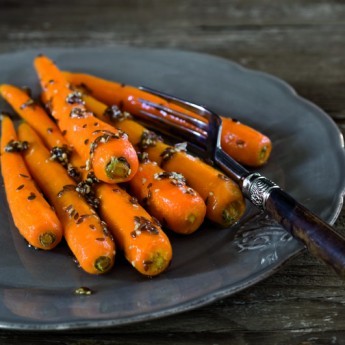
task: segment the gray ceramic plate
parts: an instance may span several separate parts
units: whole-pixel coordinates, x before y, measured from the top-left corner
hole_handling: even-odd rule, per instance
[[[200,231],[188,238],[171,235],[174,251],[174,259],[169,271],[153,279],[142,278],[120,257],[116,266],[110,274],[100,277],[90,276],[78,269],[65,245],[51,252],[36,251],[28,247],[15,229],[10,217],[3,190],[1,190],[0,201],[0,327],[19,329],[69,329],[118,325],[165,316],[194,308],[232,294],[253,284],[272,274],[288,259],[302,250],[302,246],[273,223],[251,209],[238,227],[221,231],[211,224],[206,224]],[[118,47],[114,48],[80,49],[49,49],[41,51],[53,58],[61,68],[77,71],[82,71],[134,85],[144,85],[179,96],[204,105],[224,115],[230,115],[257,128],[271,137],[274,147],[270,162],[261,172],[276,182],[304,204],[329,222],[334,222],[341,208],[344,183],[345,162],[341,135],[329,117],[315,106],[297,96],[289,86],[274,77],[245,69],[231,62],[210,56],[185,52]],[[0,56],[0,81],[32,87],[36,95],[39,91],[36,77],[32,67],[32,60],[39,51],[28,51]],[[74,289],[84,285],[95,291],[94,295],[81,297],[74,295]],[[0,103],[0,107],[6,109],[5,103]]]

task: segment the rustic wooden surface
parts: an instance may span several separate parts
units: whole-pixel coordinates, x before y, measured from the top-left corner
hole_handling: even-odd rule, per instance
[[[126,44],[134,46],[176,48],[208,53],[227,58],[246,66],[274,74],[290,83],[300,94],[318,105],[334,118],[344,133],[345,125],[345,2],[341,0],[264,0],[260,1],[194,0],[122,0],[85,1],[67,0],[56,1],[30,0],[23,1],[0,0],[0,53],[50,46],[82,46]],[[306,254],[302,254],[288,263],[282,270],[255,286],[233,296],[196,310],[147,323],[109,329],[52,333],[23,332],[0,330],[0,344],[138,344],[253,344],[257,345],[284,344],[312,345],[317,344],[345,344],[345,283],[340,281],[333,273]],[[345,234],[345,212],[344,209],[335,225],[337,229]]]

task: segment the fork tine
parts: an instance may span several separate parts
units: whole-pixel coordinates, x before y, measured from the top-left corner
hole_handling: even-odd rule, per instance
[[[196,118],[191,114],[186,114],[182,112],[171,109],[163,105],[153,102],[145,100],[140,100],[143,104],[147,104],[157,110],[166,112],[179,119],[186,120],[188,124],[188,127],[183,125],[183,123],[177,123],[171,120],[167,117],[163,117],[158,115],[154,115],[148,111],[141,111],[145,118],[149,118],[155,121],[156,127],[158,130],[162,130],[162,125],[167,134],[171,134],[171,129],[174,128],[175,136],[185,139],[190,143],[195,144],[197,148],[203,147],[208,156],[212,156],[220,145],[220,136],[222,124],[221,117],[204,107],[149,88],[145,87],[140,87],[141,90],[159,97],[182,108],[183,110],[190,111],[195,114],[202,116],[205,121],[202,121]],[[193,124],[193,129],[189,128],[190,124]],[[202,126],[202,131],[200,131],[200,126]]]
[[[189,124],[193,126],[198,130],[207,130],[207,123],[196,118],[194,118],[188,115],[169,108],[168,107],[161,104],[159,104],[140,98],[139,100],[142,104],[146,104],[150,107],[152,107],[161,112],[164,112],[177,118],[181,119],[185,121]]]
[[[183,127],[175,122],[168,121],[170,119],[160,117],[160,116],[144,110],[140,110],[139,118],[144,119],[145,123],[151,128],[176,139],[181,139],[187,142],[194,149],[192,150],[196,152],[203,157],[206,157],[208,142],[207,136],[204,135],[199,132],[187,127]]]
[[[208,120],[207,116],[205,113],[205,108],[203,107],[185,100],[183,100],[165,93],[147,87],[141,86],[138,88],[146,92],[164,99],[168,102],[176,105],[183,108],[185,110],[190,111],[199,115]],[[160,109],[169,113],[173,115],[176,114],[176,116],[190,123],[199,128],[207,130],[207,123],[190,115],[179,112],[163,105],[158,104],[145,100],[144,100],[146,104],[151,104],[155,105],[156,109]]]

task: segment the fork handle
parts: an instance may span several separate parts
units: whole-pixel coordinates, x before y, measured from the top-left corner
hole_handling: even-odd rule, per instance
[[[257,173],[247,175],[243,182],[243,191],[245,195],[252,203],[268,212],[268,214],[285,228],[294,237],[302,241],[305,245],[311,254],[320,259],[334,269],[336,273],[345,279],[345,239],[340,234],[336,233],[332,227],[305,207],[292,198],[291,196],[281,189],[271,181]]]

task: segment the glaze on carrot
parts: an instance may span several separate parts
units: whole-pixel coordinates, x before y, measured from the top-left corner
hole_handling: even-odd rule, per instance
[[[186,179],[188,185],[198,192],[206,204],[206,217],[216,223],[224,227],[230,226],[239,220],[245,211],[245,202],[242,194],[239,188],[233,181],[226,177],[216,169],[208,165],[200,159],[194,157],[186,152],[183,145],[173,147],[166,144],[156,135],[139,124],[127,117],[121,112],[116,114],[118,108],[108,107],[88,94],[83,97],[87,108],[91,110],[95,115],[121,129],[127,133],[130,141],[142,151],[147,152],[150,160],[156,162],[166,171],[181,173]]]
[[[45,94],[44,98],[49,100],[51,107],[52,115],[56,120],[60,129],[67,139],[82,158],[86,161],[89,168],[92,168],[97,178],[105,182],[111,183],[124,182],[130,180],[136,172],[138,167],[138,162],[135,150],[127,139],[126,134],[97,119],[89,112],[85,108],[79,93],[71,89],[63,75],[51,60],[44,56],[38,56],[35,60],[35,67],[38,74],[43,91]]]
[[[204,202],[200,195],[191,188],[187,186],[183,176],[174,172],[167,172],[160,168],[156,162],[149,161],[145,154],[141,154],[142,159],[137,173],[129,183],[131,193],[139,199],[140,203],[146,207],[150,214],[159,220],[163,225],[177,233],[184,234],[189,234],[194,232],[199,228],[203,221],[206,213],[206,207]]]
[[[104,222],[102,222],[94,210],[76,190],[76,185],[72,179],[68,176],[66,171],[59,163],[51,160],[49,152],[44,146],[37,134],[30,128],[28,124],[24,123],[18,127],[18,133],[20,140],[29,142],[29,149],[24,152],[25,160],[33,177],[51,203],[54,207],[63,226],[64,230],[64,235],[67,243],[79,264],[85,271],[91,274],[100,274],[109,271],[114,262],[115,249],[115,245],[109,232]]]
[[[54,248],[61,240],[63,231],[62,226],[57,216],[40,192],[33,181],[20,152],[21,149],[29,150],[27,143],[18,141],[14,126],[10,118],[3,116],[2,120],[1,153],[1,167],[7,199],[14,223],[23,237],[34,247],[46,250]]]
[[[144,109],[163,117],[168,117],[173,121],[178,122],[186,127],[190,125],[182,120],[168,114],[166,112],[157,110],[147,104],[143,105],[138,99],[144,99],[170,108],[177,111],[186,113],[203,121],[206,121],[197,114],[182,108],[175,104],[169,103],[162,98],[148,93],[135,87],[129,86],[90,75],[81,73],[73,73],[63,72],[67,79],[71,84],[79,85],[89,91],[91,95],[108,105],[116,104],[121,110],[129,112],[136,116],[140,116],[140,110]],[[272,143],[268,137],[256,130],[234,119],[222,117],[223,123],[221,142],[222,147],[229,155],[242,164],[253,167],[257,167],[266,163],[270,155],[272,147]]]

